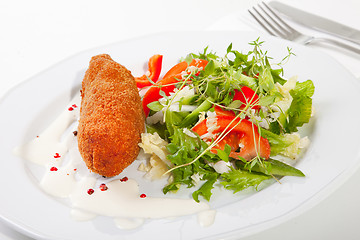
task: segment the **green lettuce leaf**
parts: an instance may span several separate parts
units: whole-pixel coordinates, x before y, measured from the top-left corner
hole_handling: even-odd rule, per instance
[[[305,176],[303,172],[302,172],[298,169],[280,161],[273,159],[267,159],[269,160],[263,162],[263,166],[258,163],[251,167],[251,172],[257,172],[262,173],[267,175],[282,176],[294,176],[303,177]],[[250,170],[250,167],[243,162],[241,161],[236,161],[236,166],[243,170]]]
[[[210,198],[211,194],[211,186],[208,185],[216,183],[207,175],[210,176],[215,173],[214,169],[207,165],[206,162],[215,162],[219,160],[218,156],[210,152],[206,152],[199,160],[192,163],[192,164],[180,167],[172,170],[173,181],[162,189],[165,194],[170,191],[177,191],[181,185],[185,185],[189,188],[195,186],[192,177],[195,174],[202,175],[205,180],[209,181],[198,193],[194,195],[196,197],[200,195],[204,196],[205,199]],[[173,135],[170,136],[170,143],[166,146],[170,154],[166,158],[176,166],[184,165],[191,162],[209,146],[198,137],[191,137],[184,133],[182,128],[172,126]]]
[[[286,80],[280,76],[283,72],[283,71],[282,67],[281,69],[271,69],[271,73],[274,81],[275,83],[277,82],[281,84],[282,86],[286,81]]]
[[[244,85],[249,87],[255,91],[257,90],[258,84],[256,78],[250,77],[243,74],[242,75],[242,70],[240,69],[241,70],[232,72],[232,76],[234,81],[238,84],[240,85]]]
[[[262,181],[272,178],[270,176],[259,173],[244,171],[240,169],[235,170],[237,169],[232,168],[231,171],[221,174],[221,176],[223,180],[221,183],[226,189],[234,191],[234,193],[238,192],[250,187],[254,187],[257,188]]]
[[[271,150],[271,155],[273,156],[277,155],[282,152],[289,146],[294,143],[292,142],[287,140],[283,135],[279,135],[269,131],[265,129],[261,129],[261,131],[260,133],[262,137],[266,138],[269,142]]]
[[[202,196],[205,200],[210,201],[210,200],[212,193],[211,191],[214,187],[215,182],[216,182],[219,175],[218,173],[214,172],[213,172],[203,176],[203,180],[207,180],[206,181],[198,190],[194,191],[192,195],[194,200],[197,202],[199,202],[199,196]]]
[[[293,100],[287,112],[288,116],[288,122],[286,128],[286,132],[296,132],[298,127],[304,126],[302,124],[308,123],[311,117],[312,109],[312,97],[314,93],[315,88],[313,82],[310,80],[304,81],[306,82],[297,83],[295,88],[289,92],[293,98]]]

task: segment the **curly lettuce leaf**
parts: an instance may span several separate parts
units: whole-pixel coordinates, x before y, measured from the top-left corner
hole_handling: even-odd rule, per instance
[[[304,126],[302,124],[308,123],[311,117],[312,111],[312,97],[314,93],[315,89],[313,82],[310,80],[303,82],[298,82],[293,90],[290,91],[290,93],[293,98],[293,100],[287,112],[288,116],[288,122],[286,128],[286,132],[296,132],[298,127]]]
[[[235,193],[241,191],[250,187],[255,187],[256,190],[259,185],[259,184],[265,180],[272,178],[270,177],[272,176],[265,175],[260,173],[250,172],[232,168],[231,171],[221,174],[221,176],[223,180],[221,183],[226,189],[231,190]]]

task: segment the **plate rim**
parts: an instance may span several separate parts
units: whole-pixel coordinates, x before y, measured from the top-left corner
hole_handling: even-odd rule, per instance
[[[61,63],[65,62],[71,59],[78,57],[83,54],[92,51],[108,47],[109,48],[114,45],[117,45],[132,41],[135,39],[139,39],[150,38],[159,35],[158,33],[153,33],[155,34],[146,35],[124,40],[117,42],[112,43],[81,51],[70,56],[62,60],[57,63],[52,65],[29,78],[16,84],[10,88],[7,92],[0,97],[0,107],[5,99],[25,83],[28,83],[34,79],[35,79],[45,72],[47,72]],[[334,188],[334,183],[326,185],[323,189],[316,193],[317,196],[322,198],[315,203],[313,200],[314,197],[309,198],[307,202],[314,202],[311,204],[304,203],[301,205],[308,205],[305,210],[301,210],[296,216],[305,211],[307,211],[318,204],[348,180],[360,167],[360,152],[358,152],[357,161],[356,166],[350,169],[346,169],[352,174],[349,174],[344,171],[333,180],[336,181],[336,185]],[[0,219],[8,225],[10,225],[20,232],[30,236],[43,239],[47,239],[49,237],[39,235],[32,231],[28,231],[24,228],[17,224],[13,225],[15,221],[11,221],[9,217],[4,218],[1,213]],[[293,214],[296,209],[282,216],[276,218],[281,222],[274,225],[275,226],[286,220],[280,221],[280,218],[285,218],[287,219],[295,217],[293,216],[288,216]],[[336,59],[330,58],[344,69],[342,70],[345,71],[355,78],[347,69],[335,60]],[[160,35],[164,35],[178,33],[177,31],[164,32],[160,33]],[[211,34],[218,32],[225,33],[234,32],[236,31],[212,31]],[[243,232],[243,229],[235,229],[233,233],[239,232]],[[319,53],[317,54],[328,55],[320,51],[311,49]],[[274,218],[268,221],[274,221]],[[262,35],[261,33],[256,35]],[[270,38],[267,35],[266,38]],[[295,43],[290,43],[293,45]],[[300,208],[301,206],[296,207]],[[268,229],[264,228],[263,230]]]

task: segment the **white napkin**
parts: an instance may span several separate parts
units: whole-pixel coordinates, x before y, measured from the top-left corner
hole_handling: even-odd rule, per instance
[[[243,10],[238,12],[231,14],[221,19],[212,25],[205,30],[212,31],[252,31],[261,32],[265,35],[269,35],[252,17],[247,10]],[[341,49],[323,45],[309,45],[309,47],[317,49],[322,51],[334,58],[341,64],[350,72],[357,78],[360,79],[360,55],[349,54],[346,50]],[[326,36],[325,34],[324,34],[307,29],[295,23],[288,21],[288,23],[296,29],[306,34],[314,36]],[[332,38],[331,36],[327,36],[328,37]]]

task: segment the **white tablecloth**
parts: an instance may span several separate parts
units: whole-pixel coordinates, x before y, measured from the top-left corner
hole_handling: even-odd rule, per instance
[[[35,0],[29,1],[0,1],[0,28],[1,32],[0,45],[0,97],[12,87],[65,58],[84,50],[106,44],[158,32],[180,30],[240,30],[263,31],[247,14],[246,10],[259,0],[185,0],[181,1],[161,0],[148,1],[144,0],[110,0],[104,1],[84,0],[72,1],[68,0],[56,1]],[[266,239],[360,239],[359,225],[360,221],[360,171],[358,170],[344,185],[312,209],[289,221],[244,239]],[[288,4],[334,20],[356,28],[360,30],[360,1],[356,0],[329,1],[325,0],[304,0],[300,1],[288,0]],[[357,77],[360,77],[360,57],[350,56],[338,50],[315,46],[335,58]],[[0,240],[29,240],[30,238],[14,231],[0,222]],[[315,33],[307,29],[301,28],[305,33]]]

